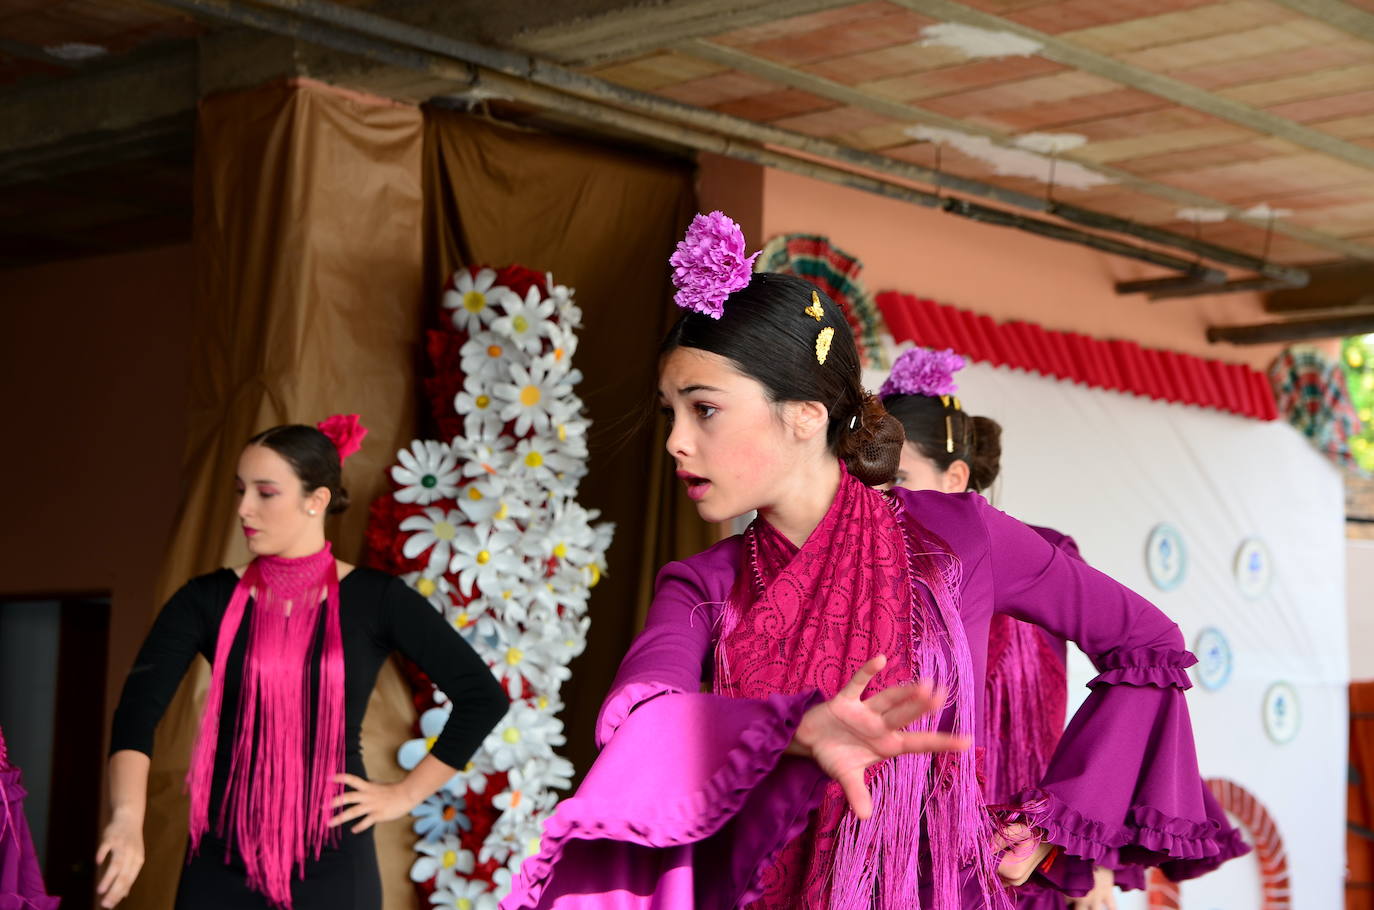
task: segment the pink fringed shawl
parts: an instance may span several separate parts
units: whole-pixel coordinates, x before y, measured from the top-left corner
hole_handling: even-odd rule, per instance
[[[302,877],[307,856],[318,858],[326,841],[339,835],[328,827],[331,800],[343,790],[332,778],[344,771],[344,673],[336,563],[328,543],[320,553],[299,559],[260,557],[251,562],[235,589],[218,632],[211,683],[186,783],[191,797],[190,832],[193,853],[209,826],[209,806],[224,693],[226,665],[250,597],[253,602],[228,782],[215,831],[239,852],[247,868],[249,887],[265,895],[274,906],[291,908],[291,874]],[[321,653],[317,681],[311,665],[317,647]]]
[[[840,488],[830,509],[800,550],[764,520],[756,520],[746,532],[745,563],[722,614],[714,687],[720,695],[757,698],[815,689],[832,698],[866,660],[880,652],[888,657],[887,667],[871,682],[869,692],[922,678],[944,686],[950,694],[954,734],[973,734],[976,694],[970,653],[958,612],[959,563],[944,545],[901,513],[892,499],[863,485],[842,469]],[[831,782],[818,812],[805,832],[786,846],[764,877],[764,896],[753,906],[766,908],[825,907],[841,910],[920,908],[922,849],[928,850],[934,908],[958,907],[964,871],[971,868],[988,907],[1011,907],[997,881],[988,816],[981,801],[972,753],[911,754],[875,765],[867,775],[875,807],[871,819],[859,822],[850,810],[838,784]],[[926,715],[911,726],[916,730],[936,730],[938,718]]]
[[[990,625],[986,691],[987,702],[979,741],[984,747],[985,793],[990,803],[1006,803],[1021,791],[1039,786],[1063,731],[1066,709],[1066,669],[1063,659],[1050,648],[1041,629],[1003,614],[994,614]]]

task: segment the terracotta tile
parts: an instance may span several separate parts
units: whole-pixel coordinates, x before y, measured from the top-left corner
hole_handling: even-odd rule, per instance
[[[1169,73],[1250,58],[1279,56],[1302,50],[1309,50],[1348,40],[1349,36],[1333,28],[1311,20],[1262,26],[1184,42],[1166,44],[1116,56],[1121,62],[1159,73]]]
[[[1046,75],[1068,72],[1068,67],[1038,57],[966,63],[889,79],[863,83],[859,88],[893,100],[906,101],[1016,82]]]
[[[905,131],[915,123],[890,121],[889,122],[838,133],[830,137],[834,141],[855,148],[866,150],[879,150],[904,146],[912,141]]]
[[[1152,16],[1164,12],[1185,10],[1213,4],[1216,0],[1118,0],[1111,2],[1104,0],[1065,0],[1065,2],[1054,2],[1008,13],[1007,19],[1049,34],[1059,34],[1066,31],[1083,29]]]
[[[1225,144],[1202,148],[1183,150],[1117,161],[1113,163],[1113,167],[1141,176],[1154,177],[1167,182],[1169,174],[1273,157],[1278,153],[1261,143],[1249,142],[1237,144]]]
[[[1269,112],[1301,123],[1360,115],[1374,112],[1374,88],[1325,98],[1296,101],[1267,108]]]
[[[1345,139],[1360,139],[1374,137],[1374,114],[1365,114],[1353,116],[1308,123],[1308,127]]]
[[[722,33],[711,39],[726,46],[736,47],[809,33],[824,29],[842,27],[865,19],[886,16],[902,9],[889,2],[866,2],[844,7],[839,7],[808,14],[779,19]]]
[[[660,89],[659,94],[681,102],[706,107],[744,98],[779,91],[782,87],[753,75],[730,70],[722,73],[680,83]]]
[[[1074,151],[1074,156],[1080,160],[1105,164],[1112,164],[1117,161],[1175,151],[1181,151],[1235,143],[1255,138],[1260,135],[1246,128],[1231,126],[1209,126],[1189,130],[1149,133],[1132,137],[1088,144]]]
[[[801,65],[803,71],[850,86],[912,73],[922,72],[963,63],[968,58],[960,51],[953,48],[923,46],[921,41],[913,41],[865,52],[843,56]]]
[[[969,91],[946,95],[926,101],[922,106],[940,113],[958,117],[1009,109],[1020,109],[1030,105],[1067,101],[1087,96],[1099,95],[1117,87],[1115,82],[1084,72],[1071,70],[1065,72]]]
[[[1361,183],[1369,180],[1369,172],[1354,165],[1349,165],[1319,154],[1309,154],[1272,158],[1204,169],[1168,177],[1169,184],[1225,201],[1265,200],[1278,205],[1284,195]]]
[[[1170,103],[1154,95],[1132,89],[1120,88],[1098,94],[1063,101],[1032,103],[1020,108],[970,114],[965,119],[984,125],[1013,132],[1025,132],[1035,130],[1070,130],[1076,123],[1169,107]]]
[[[673,52],[658,52],[633,60],[593,68],[588,71],[590,75],[643,91],[655,91],[665,87],[727,71],[728,67]]]
[[[921,31],[936,21],[902,9],[891,14],[874,18],[868,18],[758,43],[740,45],[739,49],[775,62],[790,65],[802,64],[910,43],[921,38]]]
[[[1210,4],[1192,9],[1166,13],[1109,25],[1064,32],[1060,37],[1086,48],[1111,55],[1117,55],[1150,47],[1175,43],[1254,28],[1263,25],[1298,19],[1297,15],[1280,6],[1260,0],[1232,0],[1228,2]]]
[[[749,97],[716,105],[715,109],[723,113],[758,121],[770,121],[789,116],[837,107],[836,102],[795,89],[786,89],[781,91]]]
[[[1241,85],[1335,67],[1353,65],[1374,61],[1374,45],[1360,41],[1348,40],[1337,43],[1297,49],[1292,51],[1254,56],[1172,72],[1172,77],[1201,88],[1212,90]]]
[[[1083,135],[1091,142],[1129,138],[1149,133],[1164,132],[1224,124],[1219,118],[1186,107],[1168,107],[1160,109],[1078,123],[1072,132]]]
[[[1352,66],[1331,69],[1224,89],[1216,94],[1234,101],[1271,108],[1288,102],[1309,99],[1319,99],[1368,89],[1374,85],[1374,62]]]
[[[842,106],[836,108],[784,118],[773,122],[775,126],[815,136],[831,136],[891,122],[891,119],[866,109],[848,106]]]

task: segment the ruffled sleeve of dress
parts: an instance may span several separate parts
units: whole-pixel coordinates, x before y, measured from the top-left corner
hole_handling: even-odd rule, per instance
[[[987,535],[994,589],[994,609],[1076,642],[1100,672],[1089,684],[1091,694],[1069,723],[1039,785],[1015,798],[1062,852],[1042,875],[1062,891],[1081,894],[1090,888],[1093,864],[1133,872],[1132,867],[1158,866],[1174,880],[1198,876],[1249,850],[1239,831],[1233,828],[1201,779],[1184,691],[1192,686],[1185,669],[1196,663],[1175,623],[1143,597],[1050,544],[1025,525],[997,510],[978,497],[972,497]]]
[[[740,556],[739,539],[733,538],[687,560],[669,564],[659,573],[646,627],[630,648],[599,715],[596,734],[601,753],[575,794],[561,803],[545,825],[538,855],[524,861],[502,908],[609,908],[671,910],[733,907],[752,899],[758,874],[790,839],[802,831],[828,780],[812,760],[784,755],[804,712],[821,699],[817,692],[757,699],[726,698],[700,691],[710,661],[714,623],[732,584]]]

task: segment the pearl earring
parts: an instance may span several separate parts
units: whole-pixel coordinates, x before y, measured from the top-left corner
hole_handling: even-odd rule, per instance
[[[314,516],[318,513],[315,509],[309,509],[308,512],[309,515]]]

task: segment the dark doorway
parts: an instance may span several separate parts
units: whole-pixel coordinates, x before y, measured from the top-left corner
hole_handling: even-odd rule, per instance
[[[22,770],[28,795],[25,806],[48,891],[64,899],[64,906],[76,908],[93,906],[95,879],[94,853],[97,845],[103,751],[106,663],[110,617],[109,597],[82,596],[0,600],[0,727],[5,728],[10,761]]]

